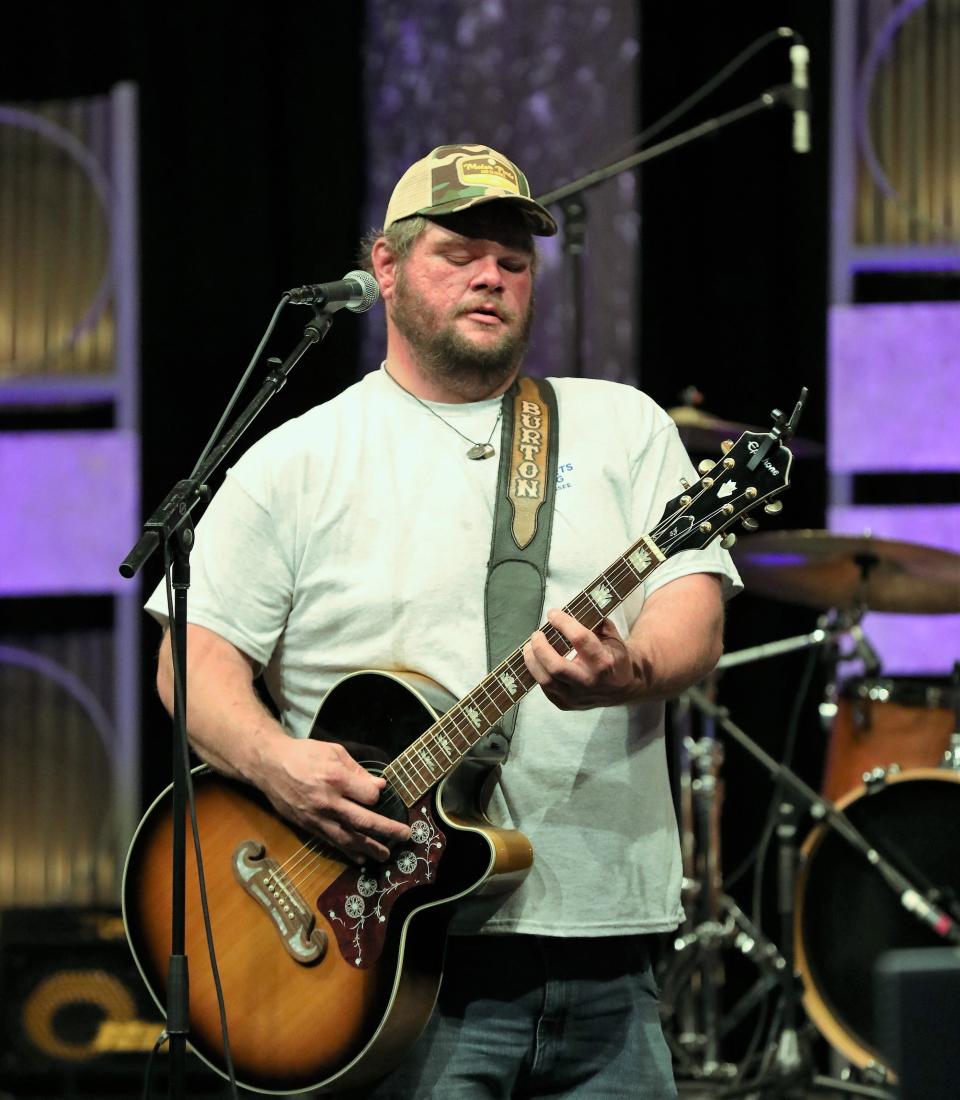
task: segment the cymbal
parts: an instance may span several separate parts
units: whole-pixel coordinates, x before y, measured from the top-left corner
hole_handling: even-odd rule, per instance
[[[725,420],[692,406],[678,406],[666,410],[677,425],[680,437],[689,450],[699,453],[719,451],[722,442],[729,439],[735,441],[745,432],[764,433],[770,429]],[[790,440],[787,445],[795,457],[813,457],[821,455],[824,449],[822,445],[813,441],[797,437]]]
[[[960,554],[947,550],[865,535],[853,536],[818,530],[768,532],[741,537],[731,551],[749,592],[821,609],[847,609],[860,607],[881,612],[933,614],[960,613]]]

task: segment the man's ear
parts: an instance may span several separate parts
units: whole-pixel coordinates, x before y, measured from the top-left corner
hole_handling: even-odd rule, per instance
[[[371,251],[371,258],[373,269],[373,273],[378,283],[383,301],[389,301],[393,296],[398,274],[397,268],[398,264],[397,257],[385,238],[380,237],[374,244]]]

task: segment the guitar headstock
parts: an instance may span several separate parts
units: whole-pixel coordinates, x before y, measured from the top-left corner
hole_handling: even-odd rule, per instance
[[[789,486],[793,457],[785,442],[794,432],[807,392],[805,387],[789,421],[776,409],[773,414],[774,426],[768,433],[744,432],[714,463],[707,460],[700,466],[701,479],[668,502],[660,522],[651,534],[663,554],[670,556],[683,550],[703,548],[715,539],[726,534],[732,526],[762,504],[771,512],[780,510],[780,503],[773,500]],[[748,525],[756,526],[755,521],[747,520]]]

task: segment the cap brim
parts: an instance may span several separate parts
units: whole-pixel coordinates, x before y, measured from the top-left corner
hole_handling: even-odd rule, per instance
[[[507,192],[480,195],[467,199],[459,198],[416,211],[416,213],[430,217],[456,213],[474,206],[494,201],[508,202],[520,206],[532,233],[539,236],[551,236],[558,233],[558,225],[545,207],[527,197]]]

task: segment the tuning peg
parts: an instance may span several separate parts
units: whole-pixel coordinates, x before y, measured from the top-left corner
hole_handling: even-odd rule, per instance
[[[698,472],[702,475],[707,473],[714,467],[715,463],[712,459],[703,459],[698,466]]]
[[[723,537],[720,541],[721,548],[728,550],[732,548],[736,542],[737,537],[735,533],[731,532]]]
[[[681,477],[680,479],[680,483],[684,491],[685,490],[689,489],[690,485],[689,481],[685,478]]]
[[[775,500],[765,505],[763,510],[768,514],[773,515],[782,511],[783,507],[783,502],[779,500]]]
[[[728,439],[721,442],[721,449],[724,454],[728,453],[732,449],[734,445],[733,441]]]
[[[742,521],[743,528],[748,531],[755,531],[760,527],[759,522],[751,517],[745,517]]]

